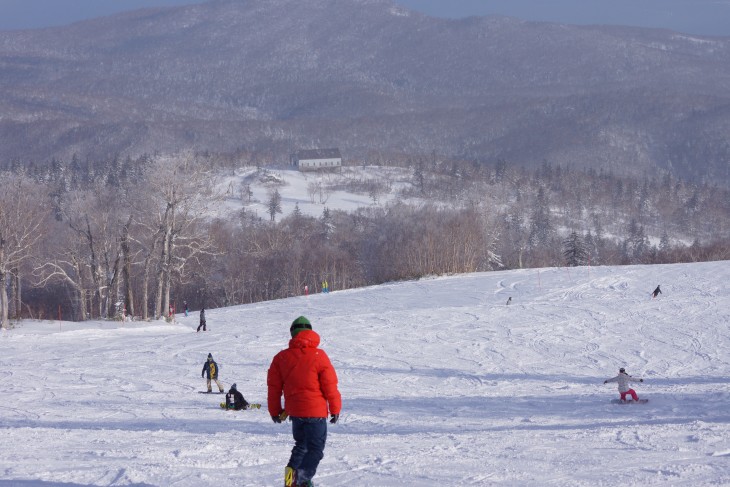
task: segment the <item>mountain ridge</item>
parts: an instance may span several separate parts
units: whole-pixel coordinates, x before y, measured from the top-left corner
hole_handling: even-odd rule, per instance
[[[245,147],[283,160],[292,147],[338,146],[353,159],[373,150],[430,153],[488,161],[505,158],[519,164],[536,165],[543,161],[580,167],[606,167],[618,172],[670,171],[681,177],[729,184],[730,140],[730,38],[691,36],[669,31],[628,27],[575,26],[522,21],[506,17],[433,18],[401,8],[387,0],[318,0],[304,4],[288,0],[262,1],[216,0],[198,5],[139,10],[42,30],[0,32],[0,106],[5,114],[0,121],[0,161],[80,157],[101,158],[190,148],[223,152]]]

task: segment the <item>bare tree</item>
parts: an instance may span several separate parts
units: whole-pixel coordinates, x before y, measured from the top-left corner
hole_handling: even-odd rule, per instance
[[[39,268],[44,283],[57,278],[70,284],[78,292],[82,319],[86,319],[87,297],[94,308],[89,310],[92,317],[96,315],[103,318],[113,317],[120,298],[120,279],[123,254],[121,243],[129,213],[121,192],[115,187],[97,183],[93,189],[68,193],[61,206],[61,212],[63,220],[71,231],[71,235],[59,234],[56,256]]]
[[[325,204],[328,200],[332,194],[333,190],[331,186],[322,181],[318,181],[314,182],[310,182],[307,186],[307,192],[311,203],[314,203],[318,196],[318,202],[321,204]]]
[[[94,293],[88,270],[86,254],[86,245],[77,233],[73,232],[68,226],[60,225],[54,235],[58,240],[64,242],[63,246],[55,251],[55,254],[48,261],[44,262],[34,270],[35,275],[39,278],[38,285],[42,286],[53,281],[58,281],[67,284],[75,293],[74,307],[78,312],[78,317],[82,322],[88,319],[90,311],[89,300]]]
[[[319,195],[319,200],[320,204],[326,204],[333,192],[333,190],[331,186],[327,184],[322,184],[321,186],[320,184]]]
[[[0,327],[9,328],[9,298],[7,292],[7,282],[9,275],[18,278],[18,270],[23,262],[31,257],[33,249],[44,234],[44,221],[49,214],[44,207],[45,203],[44,191],[36,184],[24,176],[12,175],[2,175],[0,179],[0,186],[3,190],[0,194]]]
[[[246,182],[242,182],[239,189],[240,197],[241,201],[250,203],[253,195],[250,184]]]
[[[115,287],[119,274],[119,268],[121,253],[118,237],[122,226],[120,216],[118,211],[120,206],[116,193],[112,188],[100,185],[94,190],[86,192],[73,202],[68,211],[64,211],[69,225],[83,240],[87,246],[87,256],[91,279],[94,285],[94,296],[98,310],[98,317],[107,318],[113,313],[113,306],[116,301]]]
[[[270,216],[272,222],[274,222],[276,214],[282,213],[282,199],[280,194],[278,190],[274,190],[274,192],[270,193],[269,200],[267,206],[267,210]]]
[[[121,272],[122,272],[123,294],[124,309],[129,316],[135,316],[134,295],[132,291],[132,285],[131,281],[132,271],[132,253],[130,245],[130,228],[133,216],[131,211],[127,220],[123,227],[120,241],[120,245],[122,261]]]
[[[210,214],[210,207],[223,199],[221,192],[217,190],[217,180],[210,171],[190,154],[183,154],[173,158],[155,160],[148,169],[145,190],[151,202],[146,215],[140,216],[148,222],[155,221],[156,227],[146,260],[146,266],[151,263],[155,249],[160,253],[157,260],[154,317],[159,318],[170,306],[171,280],[173,273],[182,274],[188,261],[200,253],[213,252],[213,244],[199,224]]]
[[[310,198],[310,203],[315,203],[316,197],[320,190],[321,184],[321,182],[310,182],[307,186],[307,192]]]

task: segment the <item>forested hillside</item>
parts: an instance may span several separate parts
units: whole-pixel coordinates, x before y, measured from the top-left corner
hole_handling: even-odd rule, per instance
[[[435,19],[399,8],[388,0],[216,0],[182,7],[142,10],[56,28],[0,33],[0,306],[3,324],[16,317],[114,318],[124,313],[143,319],[163,316],[185,296],[192,305],[211,307],[294,296],[327,280],[334,290],[437,274],[530,267],[677,262],[730,258],[730,40],[645,29],[522,22],[507,18]],[[285,167],[297,149],[339,147],[346,165],[340,173],[313,175],[305,192],[291,194],[292,184],[263,170]],[[349,191],[361,205],[328,206],[326,194]],[[233,177],[243,167],[255,174],[244,182]],[[253,188],[266,190],[255,202]]]
[[[502,161],[492,166],[431,155],[431,159],[409,158],[370,165],[348,165],[338,172],[309,174],[307,188],[293,193],[293,182],[271,173],[277,169],[251,166],[233,188],[230,177],[241,169],[236,160],[212,155],[183,154],[179,156],[111,160],[93,170],[57,160],[49,170],[38,168],[32,175],[24,168],[2,173],[3,191],[0,195],[0,293],[10,318],[22,316],[84,320],[91,318],[118,318],[124,313],[142,319],[164,316],[184,299],[193,307],[214,307],[281,298],[319,290],[324,280],[335,290],[434,275],[532,267],[684,262],[730,259],[730,194],[717,187],[687,183],[668,176],[636,179],[603,171],[586,171],[547,165],[531,171]],[[366,203],[355,209],[340,209],[327,201],[334,190],[360,196]]]

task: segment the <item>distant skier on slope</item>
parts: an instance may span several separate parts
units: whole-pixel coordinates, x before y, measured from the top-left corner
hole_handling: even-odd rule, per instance
[[[219,389],[220,393],[225,392],[223,387],[218,378],[219,367],[217,363],[213,360],[212,354],[209,353],[206,361],[204,365],[201,373],[201,377],[207,376],[206,380],[208,393],[212,392],[212,386],[211,381],[215,381],[215,382]]]
[[[618,382],[618,390],[620,394],[620,400],[625,403],[626,399],[626,395],[630,394],[635,402],[639,400],[637,393],[633,389],[629,387],[629,382],[643,382],[643,378],[635,378],[627,374],[622,366],[619,370],[619,374],[615,377],[605,380],[604,384],[611,382]]]
[[[205,311],[204,307],[202,307],[200,313],[200,322],[198,327],[196,331],[199,332],[201,328],[205,331],[207,330],[206,325]]]
[[[659,293],[660,295],[662,292],[660,289],[660,285],[659,284],[653,292],[652,295],[652,299],[657,297]]]

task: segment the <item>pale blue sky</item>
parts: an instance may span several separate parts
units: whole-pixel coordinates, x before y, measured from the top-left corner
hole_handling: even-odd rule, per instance
[[[577,24],[610,24],[665,28],[693,34],[718,35],[730,36],[730,0],[395,0],[398,4],[430,15],[455,18],[473,15],[501,14],[517,17],[522,19]],[[66,24],[76,21],[138,8],[199,3],[194,0],[0,0],[0,30],[35,28]]]

